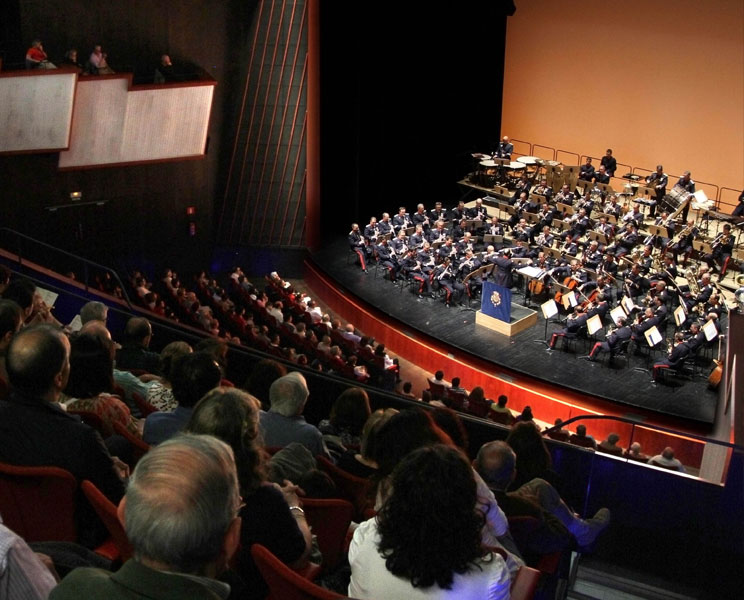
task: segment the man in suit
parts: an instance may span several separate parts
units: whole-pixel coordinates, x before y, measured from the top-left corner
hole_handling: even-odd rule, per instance
[[[601,166],[605,167],[607,175],[611,177],[613,176],[617,168],[617,162],[613,155],[612,149],[607,148],[605,156],[601,160]]]
[[[215,600],[229,597],[230,586],[217,580],[238,548],[241,530],[241,499],[233,453],[227,444],[211,436],[182,435],[152,450],[140,460],[130,480],[126,495],[119,505],[118,512],[135,555],[114,573],[100,569],[82,568],[72,571],[51,593],[50,600],[89,598],[167,600],[181,598],[197,600]]]
[[[12,392],[7,401],[0,401],[0,461],[19,466],[54,466],[67,470],[79,481],[87,479],[93,482],[110,501],[117,503],[122,497],[124,490],[123,478],[128,474],[126,465],[111,457],[98,432],[83,423],[76,417],[63,411],[58,403],[62,391],[67,385],[70,369],[70,343],[61,330],[50,325],[40,325],[21,330],[13,339],[7,351],[6,366]],[[80,502],[76,508],[79,542],[92,548],[105,537],[104,529],[88,504]]]
[[[514,149],[513,144],[511,144],[508,136],[503,136],[502,140],[500,141],[494,154],[494,158],[501,158],[510,159]]]

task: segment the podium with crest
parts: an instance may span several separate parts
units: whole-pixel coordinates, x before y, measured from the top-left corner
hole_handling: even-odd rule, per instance
[[[477,325],[481,325],[504,335],[513,336],[537,324],[537,312],[528,308],[512,302],[512,294],[510,289],[488,281],[483,283],[481,305],[481,309],[477,311],[475,321]]]

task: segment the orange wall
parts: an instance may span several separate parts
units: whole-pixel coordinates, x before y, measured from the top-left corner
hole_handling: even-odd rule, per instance
[[[740,0],[630,0],[593,3],[582,0],[516,0],[517,12],[508,19],[502,124],[503,133],[521,140],[593,156],[603,156],[605,148],[612,147],[618,162],[649,169],[662,162],[667,173],[678,174],[689,168],[694,179],[738,190],[744,188],[744,2]]]

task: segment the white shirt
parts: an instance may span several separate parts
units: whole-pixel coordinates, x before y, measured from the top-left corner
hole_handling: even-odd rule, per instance
[[[380,539],[377,529],[376,517],[361,524],[355,531],[348,554],[351,571],[351,579],[347,594],[351,597],[360,599],[413,600],[496,600],[508,599],[510,594],[510,582],[509,573],[503,558],[497,554],[493,554],[492,558],[480,560],[477,565],[464,574],[454,574],[452,588],[448,590],[440,588],[435,584],[428,588],[414,588],[409,580],[394,575],[387,570],[384,559],[378,550]]]

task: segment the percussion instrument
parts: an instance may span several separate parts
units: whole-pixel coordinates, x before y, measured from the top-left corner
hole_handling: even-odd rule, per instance
[[[539,157],[529,156],[523,156],[516,159],[517,161],[518,162],[523,164],[529,166],[537,164],[538,160],[541,160],[537,158]]]
[[[676,185],[667,193],[671,198],[678,203],[684,201],[690,197],[691,193],[687,191],[681,186]]]
[[[485,160],[481,160],[479,164],[483,167],[489,168],[493,168],[499,165],[493,160],[491,159],[487,159]]]
[[[525,169],[527,165],[523,163],[514,161],[513,161],[508,164],[504,164],[504,168],[510,170],[516,170]]]

